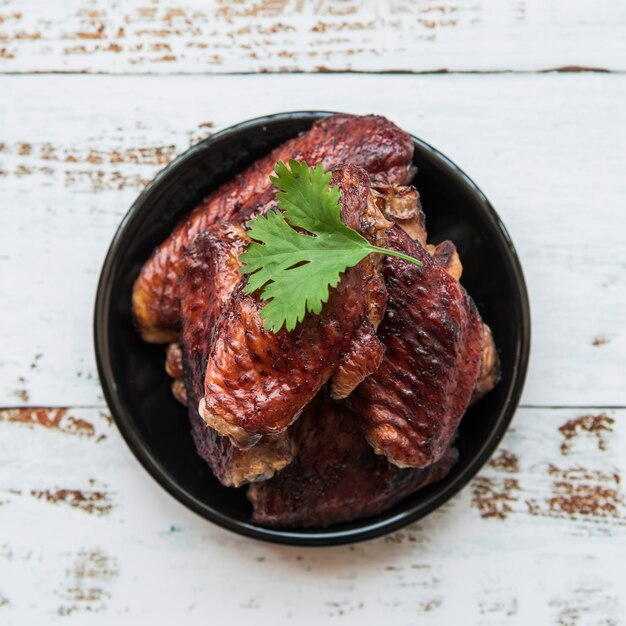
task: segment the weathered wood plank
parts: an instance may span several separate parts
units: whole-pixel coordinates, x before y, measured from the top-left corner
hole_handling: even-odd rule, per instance
[[[531,365],[523,402],[533,405],[626,406],[626,336],[624,320],[626,305],[625,182],[626,77],[615,75],[435,76],[289,76],[241,77],[98,77],[58,76],[4,77],[0,98],[0,189],[1,193],[0,232],[0,326],[6,330],[0,362],[0,406],[102,405],[92,351],[91,320],[96,281],[108,244],[122,216],[146,180],[150,179],[172,156],[212,130],[258,115],[284,110],[327,108],[382,113],[447,153],[478,182],[501,215],[518,247],[528,280],[534,321]]]
[[[626,69],[626,7],[620,0],[606,0],[593,6],[581,0],[479,0],[470,3],[457,0],[354,0],[306,2],[299,0],[173,0],[132,0],[116,5],[104,0],[70,0],[61,3],[42,0],[3,0],[0,4],[0,70],[7,72],[40,72],[44,71],[162,73],[337,71],[470,71],[537,70],[580,67],[619,70]]]
[[[247,540],[221,530],[189,512],[170,497],[140,467],[103,411],[71,408],[65,414],[90,425],[98,436],[84,437],[31,420],[29,411],[21,421],[15,411],[0,411],[0,599],[2,624],[47,623],[72,614],[82,623],[166,624],[184,614],[185,624],[205,623],[208,615],[233,624],[252,617],[259,625],[285,623],[290,617],[306,625],[341,616],[345,624],[371,623],[378,618],[401,624],[456,624],[460,615],[467,624],[617,624],[624,615],[622,575],[626,549],[626,508],[622,478],[625,471],[626,411],[522,409],[489,466],[460,495],[429,518],[387,538],[341,549],[290,549]],[[50,423],[58,422],[56,410],[41,410]]]

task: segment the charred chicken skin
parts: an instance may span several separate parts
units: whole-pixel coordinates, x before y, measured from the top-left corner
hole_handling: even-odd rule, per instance
[[[229,436],[237,446],[244,448],[254,445],[261,436],[283,432],[297,419],[305,406],[331,377],[336,376],[332,387],[336,396],[344,397],[380,365],[384,349],[375,332],[384,312],[386,297],[385,287],[379,270],[380,259],[371,254],[360,263],[346,271],[337,288],[333,290],[320,315],[308,315],[291,333],[284,329],[276,333],[264,330],[261,315],[262,304],[257,294],[244,294],[243,283],[236,288],[216,325],[206,371],[204,395],[199,411],[206,422],[223,435]],[[334,172],[332,181],[340,188],[342,221],[378,245],[386,239],[385,231],[392,225],[369,200],[370,182],[365,170],[350,166]]]
[[[295,159],[313,165],[321,163],[327,171],[348,163],[363,167],[372,178],[394,184],[407,184],[415,173],[412,165],[413,145],[409,136],[385,118],[377,116],[334,115],[315,123],[309,131],[281,145],[203,200],[184,220],[179,223],[172,233],[153,253],[142,269],[133,289],[132,303],[136,325],[144,340],[153,343],[168,343],[176,340],[180,325],[180,310],[176,287],[181,269],[180,260],[197,235],[215,222],[236,219],[241,209],[254,203],[255,198],[270,188],[269,178],[277,161]]]
[[[293,427],[296,452],[294,461],[271,480],[250,485],[247,495],[253,506],[253,521],[268,526],[323,527],[376,514],[391,507],[407,496],[429,484],[444,479],[457,459],[456,450],[449,448],[438,462],[425,469],[400,469],[372,451],[361,431],[361,417],[351,411],[344,405],[333,401],[324,388],[305,411],[302,417]]]
[[[476,307],[461,285],[416,241],[412,240],[401,228],[388,230],[389,246],[422,261],[424,265],[420,269],[394,257],[386,257],[383,262],[383,273],[388,293],[387,311],[377,333],[386,348],[385,356],[379,369],[364,381],[348,399],[349,405],[363,417],[366,437],[376,452],[385,455],[389,461],[400,467],[426,467],[439,460],[446,450],[470,401],[479,376],[483,350],[483,325]]]

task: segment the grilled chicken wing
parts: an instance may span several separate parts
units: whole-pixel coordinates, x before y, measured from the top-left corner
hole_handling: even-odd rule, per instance
[[[242,208],[254,203],[255,197],[266,192],[270,186],[269,176],[278,160],[298,159],[312,165],[322,163],[327,171],[348,163],[363,167],[375,179],[395,184],[407,184],[411,180],[414,170],[412,165],[413,145],[408,135],[383,117],[371,116],[334,115],[315,123],[309,131],[281,145],[210,195],[193,210],[161,245],[157,247],[142,269],[133,289],[133,309],[136,325],[144,340],[155,343],[167,343],[176,339],[180,324],[179,304],[176,289],[180,260],[199,232],[218,221],[235,218]]]
[[[435,262],[444,269],[455,280],[460,280],[463,269],[455,244],[451,241],[445,240],[435,246],[427,243],[426,221],[421,205],[419,193],[414,187],[394,186],[386,184],[376,183],[374,192],[378,194],[379,207],[387,217],[391,219],[411,237],[422,245],[432,257]],[[488,325],[483,322],[483,336],[480,374],[470,401],[470,405],[478,401],[493,389],[500,379],[500,361],[491,330]]]
[[[452,241],[445,240],[436,245],[428,245],[427,240],[426,223],[420,200],[419,194],[414,187],[393,186],[382,184],[376,184],[376,191],[381,199],[379,207],[387,217],[393,220],[413,239],[419,242],[429,253],[437,264],[444,268],[453,279],[460,280],[463,268],[456,246]],[[499,381],[501,372],[499,357],[490,327],[483,322],[483,336],[482,353],[480,374],[470,402],[470,406],[481,399],[494,388]]]
[[[339,397],[344,397],[380,364],[384,350],[375,332],[384,312],[386,296],[383,282],[378,268],[381,261],[376,255],[371,255],[345,272],[337,288],[333,290],[320,315],[309,315],[292,331],[280,330],[277,334],[263,330],[260,312],[263,305],[257,296],[244,294],[242,284],[234,292],[215,328],[213,344],[206,371],[204,399],[199,412],[208,424],[243,448],[253,445],[262,435],[284,432],[329,378],[336,374],[333,391]],[[350,166],[334,172],[332,184],[338,184],[341,194],[342,220],[377,245],[384,244],[385,230],[391,226],[370,200],[370,182],[365,170]]]
[[[241,450],[233,445],[227,437],[222,437],[202,420],[198,412],[198,405],[203,394],[203,386],[213,327],[223,305],[240,279],[238,255],[248,240],[244,230],[233,224],[217,224],[200,235],[181,261],[181,275],[179,286],[183,322],[181,335],[182,355],[187,402],[193,438],[199,455],[208,462],[217,478],[226,486],[239,486],[244,483],[268,478],[288,464],[292,458],[292,446],[288,433],[264,437],[250,450]],[[175,376],[179,373],[177,348],[170,348],[168,366]]]
[[[334,402],[324,389],[306,409],[302,417],[294,427],[294,440],[297,452],[294,461],[271,480],[251,485],[248,489],[248,497],[253,506],[253,521],[268,526],[323,527],[380,513],[424,486],[443,479],[456,461],[457,455],[455,449],[448,449],[437,463],[426,469],[401,469],[389,463],[384,457],[376,455],[366,441],[360,427],[361,419],[344,405]]]
[[[363,417],[366,436],[375,451],[399,467],[425,467],[439,460],[446,451],[471,398],[479,376],[483,350],[483,324],[474,303],[462,287],[423,247],[397,226],[388,231],[389,247],[421,260],[424,267],[417,267],[399,259],[386,256],[382,265],[388,294],[387,311],[377,333],[387,350],[379,369],[365,380],[347,400],[350,406]]]

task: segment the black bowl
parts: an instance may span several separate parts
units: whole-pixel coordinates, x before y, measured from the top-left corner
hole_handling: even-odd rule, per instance
[[[493,392],[467,412],[460,427],[457,442],[460,459],[447,478],[416,493],[380,515],[322,529],[270,529],[251,523],[251,509],[243,489],[224,488],[213,476],[208,466],[195,453],[185,409],[175,401],[170,392],[170,380],[164,370],[164,347],[144,343],[134,329],[131,314],[131,289],[139,270],[155,246],[169,234],[180,218],[208,193],[274,147],[310,127],[314,121],[330,114],[326,112],[293,112],[259,118],[225,129],[189,149],[159,173],[140,195],[123,220],[111,244],[100,277],[95,306],[95,352],[103,390],[113,416],[128,445],[151,475],[171,494],[194,511],[221,526],[247,536],[279,543],[302,545],[343,544],[371,538],[396,530],[430,513],[457,493],[482,467],[503,437],[517,406],[525,378],[530,342],[530,319],[526,288],[518,257],[506,229],[481,191],[458,167],[431,146],[414,137],[417,172],[414,182],[422,197],[430,239],[435,243],[450,238],[457,245],[464,267],[462,280],[493,332],[502,362],[502,380]]]

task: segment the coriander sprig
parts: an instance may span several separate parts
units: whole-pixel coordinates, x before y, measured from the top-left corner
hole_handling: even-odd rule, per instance
[[[270,211],[265,215],[259,215],[248,223],[248,234],[252,241],[240,258],[242,265],[241,272],[250,276],[244,291],[249,294],[261,289],[260,296],[265,302],[262,312],[265,329],[278,332],[284,324],[289,332],[302,320],[307,312],[319,314],[324,303],[328,301],[329,289],[337,286],[344,270],[355,265],[372,252],[397,257],[421,267],[420,261],[402,253],[372,245],[367,239],[341,221],[340,193],[337,186],[330,188],[331,174],[325,173],[321,164],[311,169],[307,164],[291,160],[288,167],[281,161],[274,166],[276,175],[269,178],[279,190],[277,194],[278,205],[283,211]],[[304,229],[307,233],[300,232],[294,228]]]

